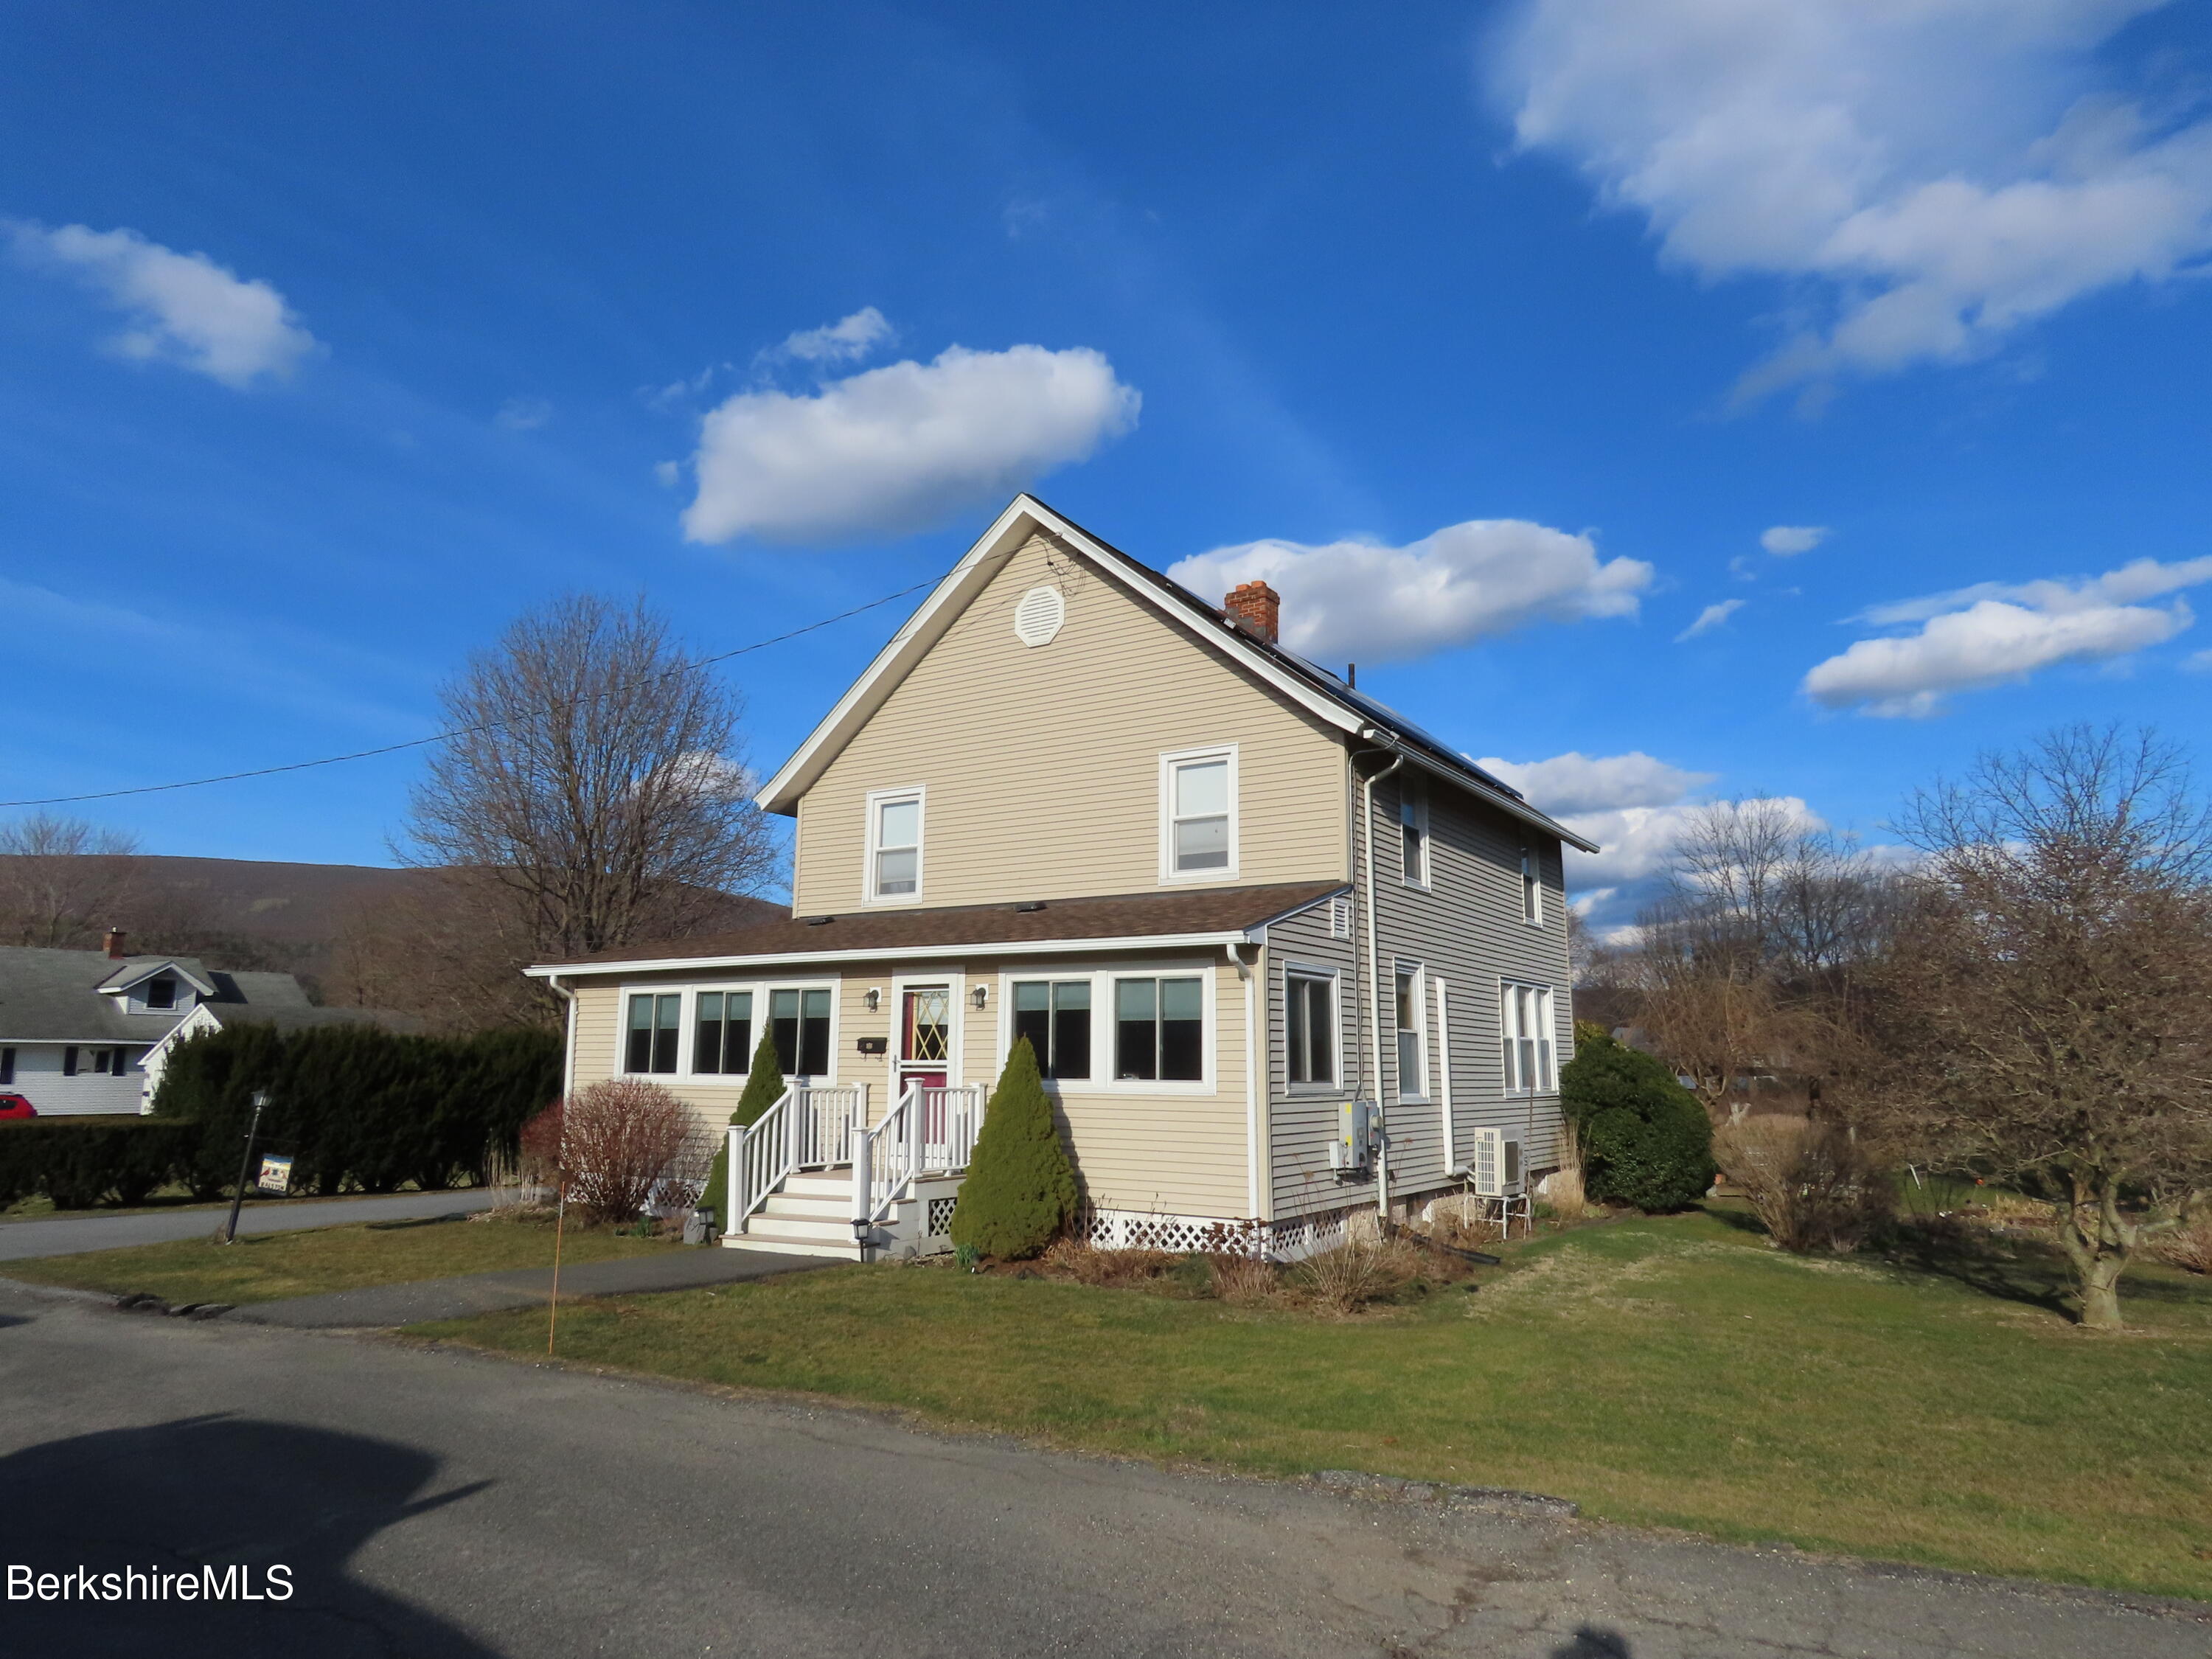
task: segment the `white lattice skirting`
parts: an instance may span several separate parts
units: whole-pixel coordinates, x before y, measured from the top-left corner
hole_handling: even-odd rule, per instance
[[[1346,1243],[1350,1216],[1364,1206],[1271,1224],[1228,1218],[1198,1217],[1164,1212],[1100,1209],[1080,1216],[1073,1231],[1078,1239],[1100,1249],[1152,1249],[1178,1254],[1191,1253],[1261,1255],[1278,1261],[1295,1261]]]

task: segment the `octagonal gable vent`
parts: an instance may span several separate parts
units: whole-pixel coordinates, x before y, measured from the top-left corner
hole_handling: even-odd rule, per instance
[[[1014,614],[1014,632],[1022,643],[1033,648],[1049,643],[1062,629],[1066,617],[1065,599],[1058,588],[1041,585],[1028,591],[1018,604]]]

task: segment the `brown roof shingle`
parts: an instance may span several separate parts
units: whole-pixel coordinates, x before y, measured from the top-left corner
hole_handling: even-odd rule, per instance
[[[1006,904],[872,911],[827,917],[781,920],[708,936],[640,945],[542,968],[587,968],[648,961],[855,952],[889,954],[920,946],[990,945],[1097,939],[1134,939],[1245,930],[1304,908],[1345,888],[1337,882],[1291,884],[1054,901],[1032,906]]]

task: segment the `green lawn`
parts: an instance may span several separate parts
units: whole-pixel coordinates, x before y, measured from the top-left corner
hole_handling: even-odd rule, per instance
[[[923,1267],[850,1267],[696,1292],[577,1304],[561,1324],[562,1357],[725,1384],[801,1391],[911,1409],[937,1423],[1015,1432],[1055,1443],[1286,1475],[1333,1467],[1562,1494],[1603,1519],[1949,1566],[2212,1599],[2212,1285],[2159,1267],[2130,1272],[2128,1334],[2100,1338],[2074,1329],[2051,1304],[2055,1281],[2038,1259],[1912,1266],[1784,1256],[1729,1215],[1694,1214],[1582,1230],[1522,1247],[1474,1293],[1444,1289],[1412,1305],[1340,1322],[1160,1295]],[[543,1316],[526,1311],[418,1328],[421,1334],[518,1352],[543,1352]]]
[[[551,1264],[554,1228],[534,1221],[441,1219],[372,1223],[304,1231],[242,1236],[230,1246],[201,1239],[0,1263],[0,1277],[117,1293],[149,1292],[176,1304],[195,1302],[246,1304],[360,1287]],[[562,1243],[563,1263],[580,1263],[683,1248],[678,1244],[577,1225],[572,1217]]]

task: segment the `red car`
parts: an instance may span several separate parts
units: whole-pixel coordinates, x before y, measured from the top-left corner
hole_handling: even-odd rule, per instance
[[[28,1099],[19,1093],[0,1092],[0,1120],[34,1118],[39,1115]]]

